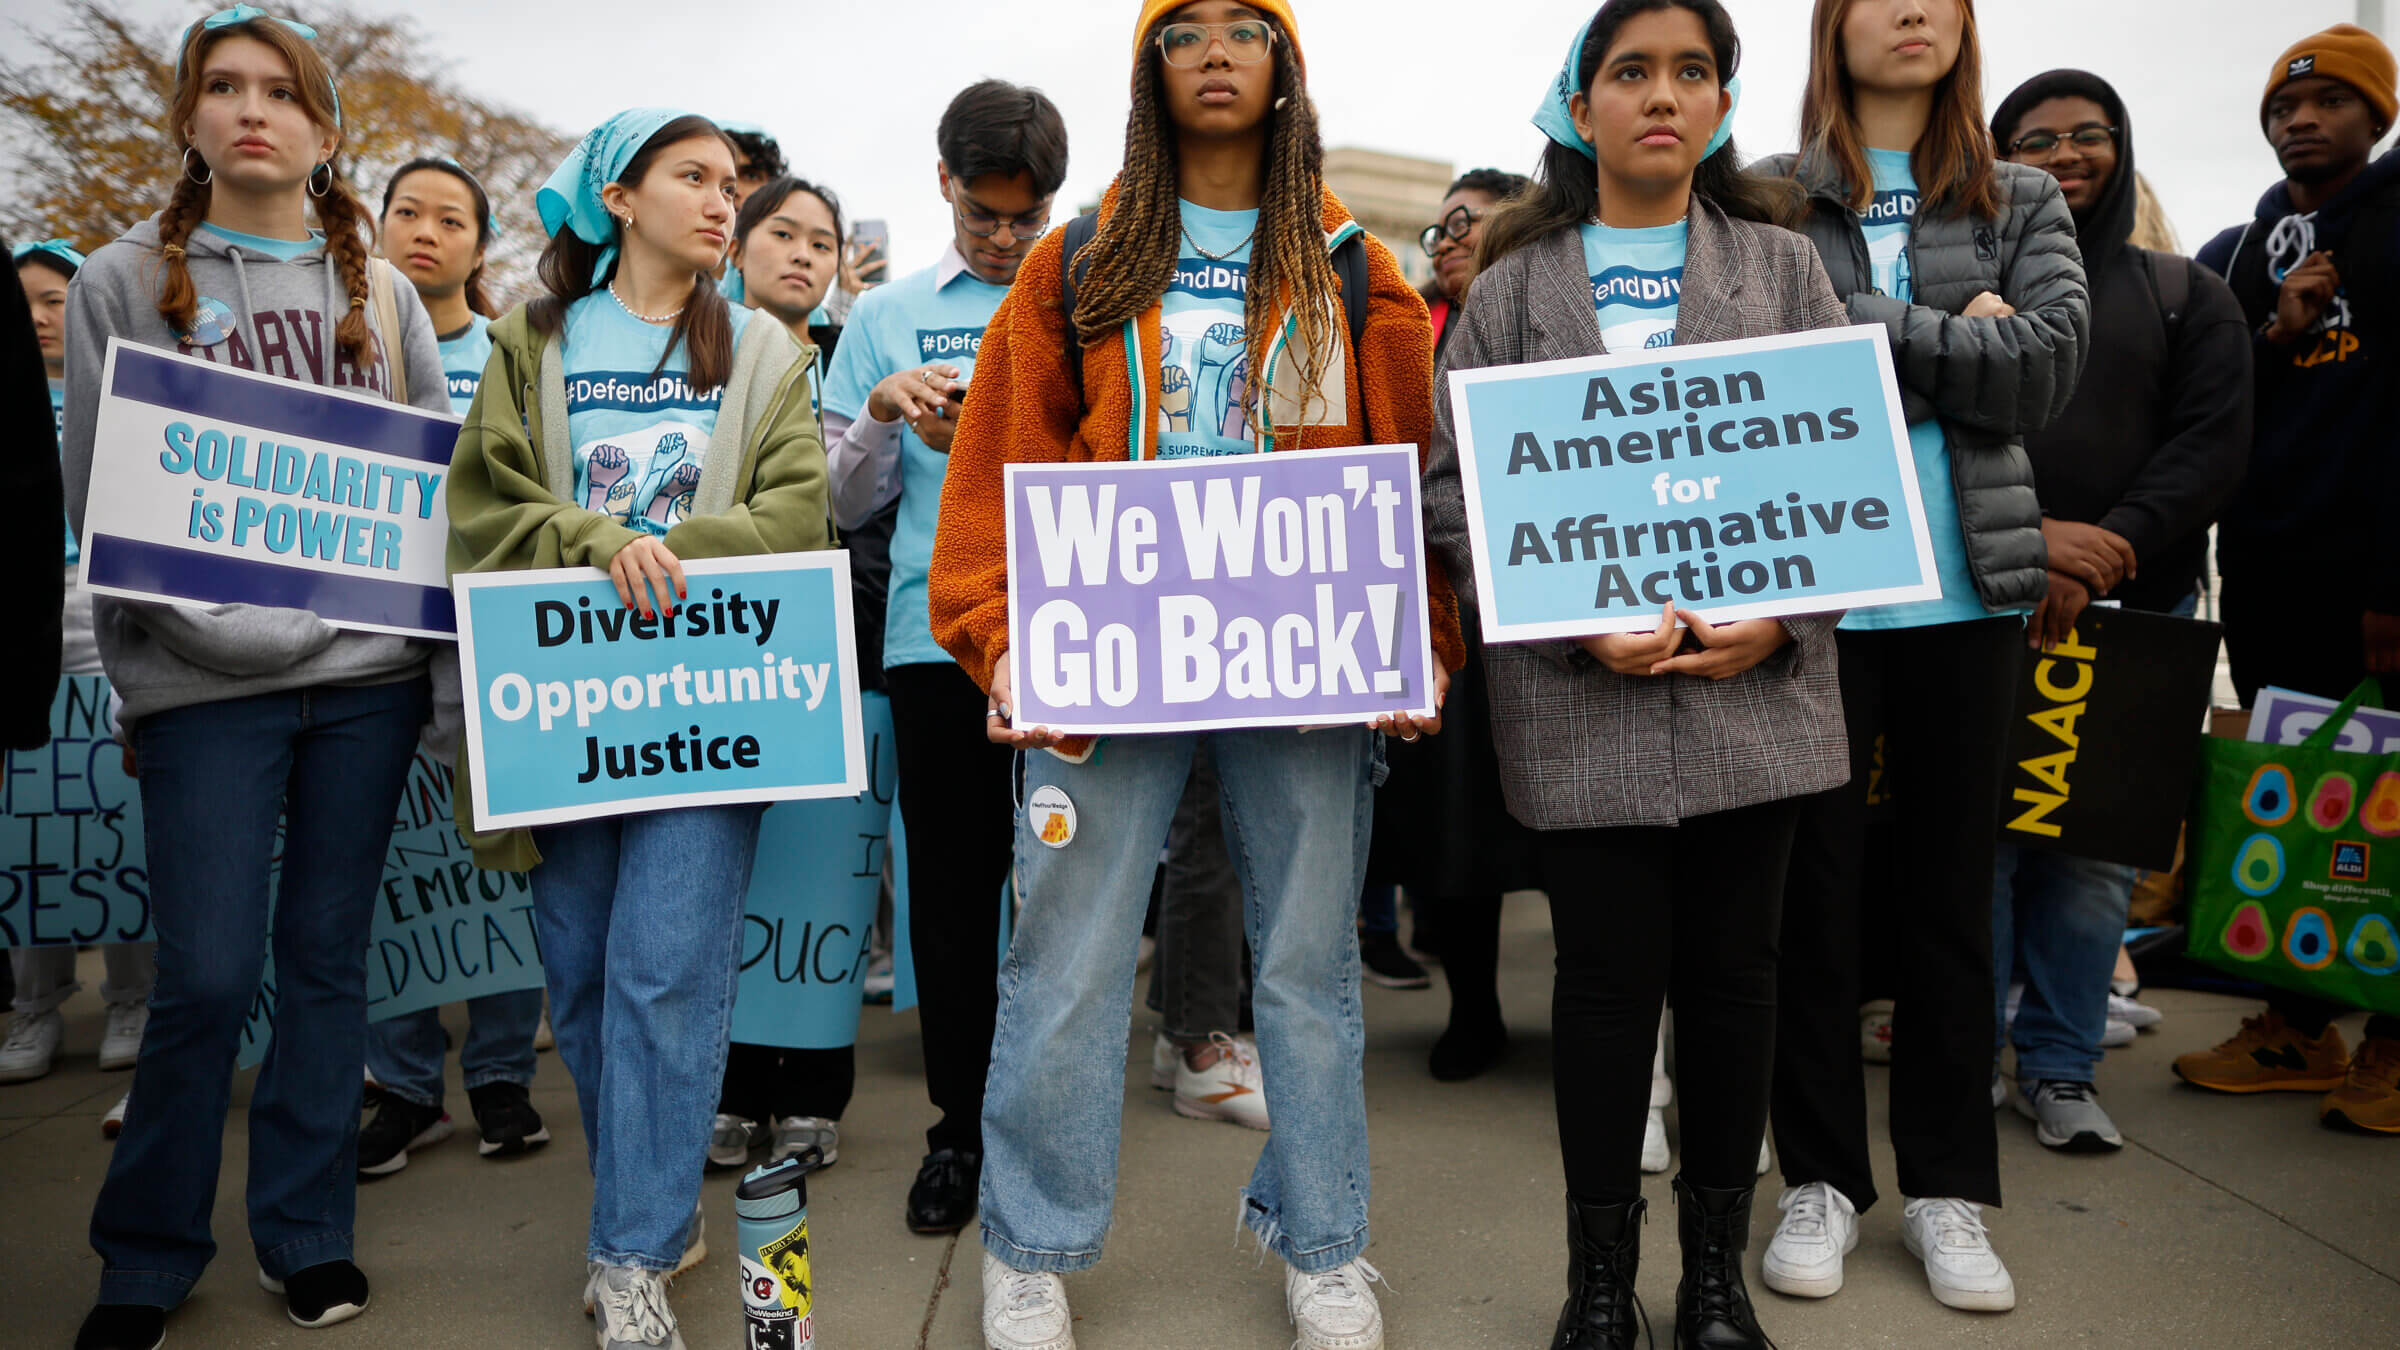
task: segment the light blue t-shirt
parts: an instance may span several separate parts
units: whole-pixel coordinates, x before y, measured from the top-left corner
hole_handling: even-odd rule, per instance
[[[657,376],[651,376],[674,331],[671,326],[652,325],[633,318],[605,288],[576,301],[566,312],[563,349],[569,435],[573,448],[576,502],[647,533],[661,536],[687,516],[710,444],[724,392],[722,385],[701,395],[689,387],[687,353],[680,343]],[[730,312],[737,343],[752,312],[736,307]]]
[[[200,227],[229,243],[285,261],[290,261],[322,247],[324,238],[322,232],[312,229],[308,240],[292,240],[274,239],[242,233],[211,223],[203,223]]]
[[[937,286],[938,267],[916,272],[864,293],[851,311],[828,374],[822,406],[826,414],[856,421],[863,417],[873,387],[892,373],[938,362],[960,369],[960,383],[971,383],[984,329],[1008,289],[982,281],[963,268]],[[884,667],[949,662],[953,659],[931,636],[928,608],[928,574],[948,458],[930,448],[903,424],[901,428],[901,494],[891,542]]]
[[[473,402],[493,346],[488,334],[489,320],[481,315],[473,315],[466,327],[438,339],[438,349],[454,413],[464,417]]]
[[[63,381],[52,378],[48,384],[54,419],[54,428],[63,455]],[[79,562],[80,550],[70,521],[64,524],[64,565],[70,567],[74,566]]]
[[[1609,353],[1623,353],[1670,346],[1674,343],[1689,224],[1679,220],[1671,225],[1637,228],[1617,228],[1587,223],[1579,228],[1603,344]]]
[[[1184,240],[1174,276],[1162,298],[1160,407],[1157,431],[1157,459],[1171,459],[1248,453],[1257,447],[1249,419],[1256,400],[1249,378],[1245,309],[1247,280],[1258,211],[1217,211],[1179,200]]]
[[[1928,419],[1910,426],[1910,442],[1942,596],[1936,600],[1849,611],[1839,626],[1850,630],[1914,628],[1982,619],[1994,615],[1983,606],[1969,567],[1945,436],[1937,419]],[[1876,291],[1906,301],[1913,301],[1912,257],[1907,246],[1919,199],[1909,153],[1869,148],[1867,152],[1876,192],[1861,221]]]

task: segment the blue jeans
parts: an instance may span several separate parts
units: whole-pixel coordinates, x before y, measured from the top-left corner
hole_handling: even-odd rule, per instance
[[[741,920],[763,808],[755,804],[664,810],[535,828],[534,841],[544,860],[530,875],[557,1050],[574,1081],[596,1187],[587,1256],[600,1263],[664,1271],[676,1265],[698,1197],[702,1166],[722,1078],[738,971]]]
[[[459,1057],[466,1090],[497,1082],[531,1085],[537,1067],[533,1039],[542,1014],[543,990],[533,988],[486,995],[466,1000],[470,1027]],[[444,1033],[436,1006],[369,1024],[366,1065],[388,1094],[422,1107],[441,1107],[443,1100]]]
[[[1014,848],[1022,913],[999,979],[999,1012],[983,1115],[982,1229],[986,1247],[1015,1269],[1068,1272],[1094,1265],[1111,1222],[1123,1106],[1125,1050],[1138,944],[1152,876],[1201,735],[1109,737],[1085,765],[1044,753],[1027,754]],[[1324,1272],[1351,1260],[1366,1246],[1369,1187],[1355,911],[1369,843],[1377,738],[1364,727],[1302,733],[1281,729],[1206,734],[1222,785],[1226,842],[1243,886],[1247,935],[1254,957],[1253,1008],[1273,1129],[1242,1198],[1242,1219],[1265,1246],[1302,1271]],[[1072,835],[1058,847],[1044,841],[1046,788],[1064,792],[1076,811]]]
[[[431,702],[426,679],[362,687],[317,687],[176,708],[140,719],[135,728],[157,944],[157,977],[126,1120],[93,1211],[90,1242],[104,1261],[99,1302],[176,1307],[217,1251],[210,1230],[235,1054],[262,977],[270,939],[269,877],[280,814],[286,825],[271,935],[276,981],[275,1032],[249,1101],[248,1224],[259,1267],[278,1280],[306,1267],[351,1257],[366,1003],[365,966],[370,923],[403,783]]]
[[[2018,973],[2026,985],[2013,1028],[1997,1034],[2017,1046],[2019,1081],[2043,1079],[2090,1083],[2102,1052],[2110,979],[2124,934],[2136,869],[2131,867],[2025,848],[2003,838],[1996,851],[1993,922],[1995,1029],[2004,1028],[2006,991]]]

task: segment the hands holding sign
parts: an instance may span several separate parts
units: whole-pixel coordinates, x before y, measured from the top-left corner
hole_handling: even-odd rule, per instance
[[[1609,670],[1622,675],[1684,674],[1722,681],[1757,666],[1792,639],[1779,620],[1759,619],[1712,625],[1697,613],[1670,605],[1664,606],[1658,627],[1651,632],[1608,634],[1582,639],[1579,645]]]

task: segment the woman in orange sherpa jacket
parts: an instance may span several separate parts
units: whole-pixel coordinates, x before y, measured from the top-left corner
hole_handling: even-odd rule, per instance
[[[934,635],[992,695],[993,738],[1026,750],[1057,748],[1053,733],[1009,725],[1003,463],[1123,460],[1431,440],[1432,340],[1424,306],[1381,244],[1363,238],[1370,298],[1356,352],[1342,305],[1335,254],[1362,230],[1322,184],[1320,143],[1286,0],[1147,0],[1138,25],[1125,165],[1077,259],[1071,333],[1061,285],[1065,230],[1041,241],[989,325],[978,359],[977,395],[952,447],[929,582]],[[1006,1350],[1066,1350],[1074,1341],[1059,1274],[1093,1265],[1110,1222],[1135,953],[1152,874],[1201,733],[1113,737],[1094,755],[1026,754],[1020,800],[1044,806],[1017,822],[1018,929],[1000,975],[1000,1010],[983,1122],[984,1327],[988,1345]],[[1286,1302],[1303,1347],[1380,1347],[1381,1322],[1366,1262],[1368,1178],[1354,910],[1369,834],[1379,729],[1412,738],[1439,725],[1386,717],[1378,726],[1204,732],[1224,784],[1226,831],[1243,880],[1255,969],[1254,1007],[1273,1131],[1241,1202],[1242,1219],[1287,1264]],[[1429,569],[1434,643],[1445,666],[1461,661],[1455,605],[1439,569]]]

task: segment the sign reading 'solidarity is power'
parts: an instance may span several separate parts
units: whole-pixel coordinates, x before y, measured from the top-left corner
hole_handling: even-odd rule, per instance
[[[1654,628],[1667,604],[1689,609],[1714,622],[1826,612],[1936,598],[1941,593],[1885,330],[1867,326],[1452,372],[1449,381],[1484,638],[1495,642],[1579,637]]]
[[[648,618],[623,604],[605,571],[579,568],[460,575],[455,578],[475,820],[480,830],[535,825],[673,807],[852,796],[867,786],[847,552],[839,551],[685,562],[686,598]]]
[[[81,585],[96,593],[193,606],[236,603],[310,610],[336,628],[450,639],[456,627],[445,568],[448,522],[443,498],[460,419],[352,392],[317,387],[110,339],[103,373],[83,542]]]

